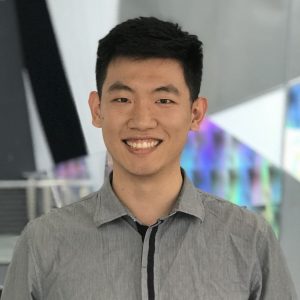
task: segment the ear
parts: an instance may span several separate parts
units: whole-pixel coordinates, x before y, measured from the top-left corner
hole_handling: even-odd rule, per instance
[[[94,91],[92,91],[89,96],[88,102],[90,107],[92,118],[92,123],[95,127],[100,128],[102,127],[102,119],[100,106],[101,102],[98,92]]]
[[[191,123],[190,130],[195,131],[199,130],[200,125],[206,113],[207,109],[207,99],[203,97],[199,97],[193,102],[192,107],[192,118]]]

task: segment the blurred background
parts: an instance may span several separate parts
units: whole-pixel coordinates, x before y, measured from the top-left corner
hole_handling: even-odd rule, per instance
[[[189,135],[181,162],[188,175],[198,187],[262,214],[271,224],[280,241],[297,289],[300,295],[300,217],[300,71],[300,2],[296,0],[231,0],[225,1],[181,0],[86,0],[0,0],[0,287],[3,283],[16,240],[27,222],[47,212],[54,207],[64,206],[99,188],[111,165],[102,139],[101,132],[93,127],[87,102],[89,92],[95,89],[95,67],[97,43],[114,25],[129,18],[141,16],[154,16],[179,23],[185,30],[198,35],[204,44],[204,76],[200,94],[209,100],[208,115],[200,131]]]

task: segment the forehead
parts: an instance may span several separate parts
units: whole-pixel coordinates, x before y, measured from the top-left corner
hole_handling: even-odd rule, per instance
[[[103,86],[104,91],[108,89],[113,84],[118,81],[134,87],[154,88],[158,85],[174,85],[181,90],[188,90],[184,77],[183,69],[180,62],[174,59],[164,58],[155,58],[139,59],[123,57],[118,57],[112,60],[108,66],[105,80]]]

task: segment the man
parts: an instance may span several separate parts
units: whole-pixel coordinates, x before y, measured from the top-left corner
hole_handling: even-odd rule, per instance
[[[246,210],[198,190],[193,186],[180,167],[180,156],[189,130],[198,130],[207,108],[207,99],[198,96],[202,74],[202,43],[194,36],[182,31],[177,25],[152,18],[139,18],[127,21],[115,27],[99,44],[96,69],[97,91],[90,94],[89,101],[94,126],[102,128],[103,138],[113,160],[113,171],[99,191],[86,197],[79,202],[54,211],[30,223],[25,229],[18,243],[6,278],[3,299],[45,299],[49,300],[72,299],[149,299],[173,300],[178,299],[273,299],[296,299],[294,289],[278,243],[271,229],[262,218]]]

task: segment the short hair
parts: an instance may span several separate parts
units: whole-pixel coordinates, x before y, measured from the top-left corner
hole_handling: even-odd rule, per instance
[[[98,92],[101,94],[103,84],[106,76],[109,63],[114,59],[118,57],[125,57],[137,59],[158,58],[169,58],[174,59],[180,62],[182,66],[185,80],[190,92],[191,101],[195,100],[199,94],[202,76],[203,58],[202,42],[198,39],[196,35],[192,35],[182,30],[178,24],[160,20],[153,17],[141,17],[132,19],[119,24],[115,27],[103,38],[99,40],[97,53],[96,72],[96,80]]]

